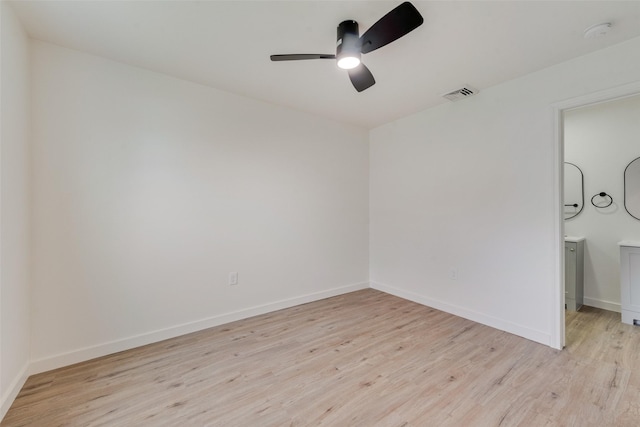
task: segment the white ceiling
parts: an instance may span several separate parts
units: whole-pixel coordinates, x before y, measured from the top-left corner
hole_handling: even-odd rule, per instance
[[[15,11],[32,37],[264,101],[370,128],[447,101],[440,96],[465,84],[482,90],[499,83],[640,35],[640,1],[412,1],[424,18],[424,24],[403,38],[362,58],[375,77],[377,84],[360,94],[354,90],[345,71],[339,70],[331,59],[272,63],[268,55],[280,53],[335,53],[335,27],[346,18],[359,21],[361,33],[402,1],[49,1],[13,1]],[[613,29],[605,38],[583,39],[585,27],[601,22],[613,22]]]

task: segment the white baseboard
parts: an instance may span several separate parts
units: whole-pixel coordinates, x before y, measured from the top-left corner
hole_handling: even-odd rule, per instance
[[[584,305],[602,309],[615,312],[621,313],[621,304],[608,301],[590,298],[584,297],[583,302]]]
[[[369,282],[363,282],[345,286],[265,304],[215,316],[175,326],[93,346],[78,349],[68,352],[31,361],[29,373],[35,374],[55,369],[99,357],[168,339],[243,319],[299,305],[335,296],[369,288]]]
[[[370,284],[371,288],[405,299],[430,307],[482,324],[549,346],[551,346],[551,338],[550,334],[510,322],[462,307],[447,303],[418,294],[400,289],[384,284],[372,282]]]
[[[18,394],[24,385],[28,377],[29,371],[29,364],[27,361],[19,373],[14,379],[10,385],[7,391],[2,395],[0,403],[0,421],[2,420],[8,411]]]

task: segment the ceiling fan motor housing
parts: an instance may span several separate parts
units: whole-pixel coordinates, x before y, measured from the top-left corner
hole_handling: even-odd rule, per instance
[[[361,48],[359,34],[358,23],[352,20],[348,20],[340,23],[337,29],[337,38],[336,57],[338,61],[345,57],[355,57],[360,59],[361,53]]]

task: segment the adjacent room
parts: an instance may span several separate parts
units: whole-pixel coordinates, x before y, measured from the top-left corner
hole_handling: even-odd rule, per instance
[[[630,173],[640,162],[633,163],[640,155],[638,148],[638,136],[640,132],[640,96],[636,95],[569,110],[564,113],[565,207],[565,234],[579,239],[584,238],[582,298],[581,304],[621,313],[620,264],[620,242],[640,239],[640,214],[636,209],[634,179]]]
[[[628,305],[629,259],[620,251],[640,241],[640,213],[635,218],[632,162],[640,156],[640,1],[618,1],[32,1],[2,0],[0,61],[0,425],[5,426],[96,425],[120,426],[441,425],[586,425],[637,426],[640,422],[640,330]],[[564,293],[566,243],[580,245],[584,264],[579,305]]]

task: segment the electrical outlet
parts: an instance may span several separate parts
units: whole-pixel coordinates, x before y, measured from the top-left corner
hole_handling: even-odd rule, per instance
[[[451,280],[455,280],[454,281],[458,279],[458,270],[456,269],[452,269],[450,272],[450,276]]]
[[[230,272],[228,278],[228,284],[233,286],[238,284],[238,273],[236,272]]]

